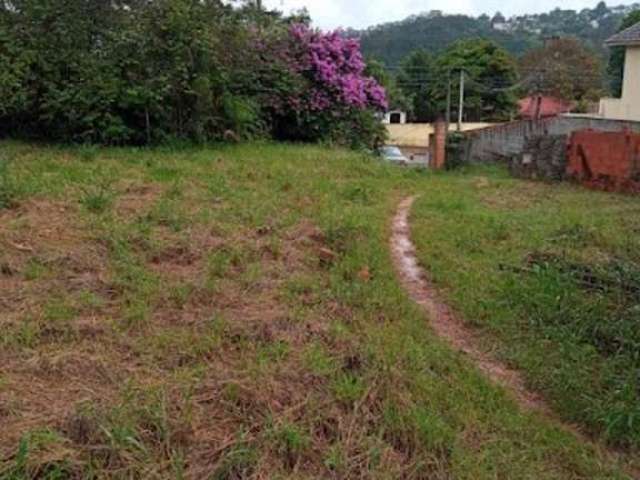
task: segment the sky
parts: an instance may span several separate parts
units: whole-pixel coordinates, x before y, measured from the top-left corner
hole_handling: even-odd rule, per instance
[[[476,16],[485,13],[492,15],[498,10],[507,16],[517,14],[546,12],[555,8],[571,9],[594,8],[599,0],[511,0],[506,2],[502,0],[263,0],[265,6],[287,12],[305,7],[309,10],[315,26],[325,29],[347,28],[351,27],[359,29],[382,23],[401,20],[409,16],[433,10],[441,10],[445,13],[454,14],[467,14]],[[635,0],[618,0],[606,2],[610,6],[633,3]]]

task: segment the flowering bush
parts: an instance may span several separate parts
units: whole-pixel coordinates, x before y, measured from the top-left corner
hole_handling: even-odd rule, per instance
[[[330,109],[342,110],[346,108],[386,110],[387,106],[385,90],[373,78],[364,76],[366,66],[360,50],[360,45],[357,40],[345,38],[338,32],[324,34],[318,31],[309,29],[306,25],[299,24],[291,27],[290,34],[297,48],[293,50],[299,52],[297,70],[310,80],[309,97],[305,107],[313,111],[324,111]]]
[[[264,103],[279,106],[274,116],[273,123],[277,138],[311,141],[326,141],[355,146],[371,146],[383,136],[383,130],[375,118],[375,112],[385,110],[387,106],[386,91],[375,79],[365,74],[366,65],[357,40],[343,37],[340,32],[324,33],[314,30],[303,24],[292,25],[282,40],[268,57],[276,60],[286,72],[281,72],[281,77],[289,77],[287,84],[296,86],[279,92],[278,98],[272,98]]]

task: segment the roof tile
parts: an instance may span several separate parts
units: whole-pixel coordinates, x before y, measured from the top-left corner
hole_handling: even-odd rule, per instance
[[[640,45],[640,23],[638,23],[613,36],[606,41],[606,44],[610,46]]]

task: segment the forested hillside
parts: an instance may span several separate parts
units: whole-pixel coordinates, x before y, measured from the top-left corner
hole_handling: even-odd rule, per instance
[[[585,44],[605,54],[604,41],[616,31],[625,15],[631,11],[640,8],[640,4],[614,7],[608,7],[603,1],[594,8],[580,11],[556,9],[548,13],[531,15],[515,16],[507,19],[497,12],[492,18],[485,14],[477,18],[460,15],[444,15],[440,10],[410,17],[400,22],[390,23],[372,27],[364,31],[350,31],[349,35],[360,36],[364,53],[382,60],[387,65],[395,65],[410,52],[419,48],[432,52],[439,52],[455,41],[462,39],[480,37],[495,41],[513,54],[520,55],[530,48],[540,46],[545,37],[556,36],[574,36],[584,40]]]

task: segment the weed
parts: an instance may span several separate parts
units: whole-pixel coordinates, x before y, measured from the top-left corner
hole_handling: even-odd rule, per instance
[[[304,353],[303,360],[306,367],[315,374],[321,376],[329,376],[337,370],[338,365],[335,359],[329,355],[324,347],[318,343],[314,343],[307,348]]]
[[[41,324],[29,316],[25,316],[19,324],[6,327],[4,334],[0,338],[0,344],[6,347],[31,349],[37,346],[41,339]]]
[[[343,445],[338,444],[336,445],[332,445],[329,449],[324,460],[324,464],[329,470],[337,473],[338,474],[342,473],[345,470],[347,461]]]
[[[83,144],[76,148],[76,154],[81,162],[89,163],[94,161],[97,157],[99,153],[99,147],[95,145],[89,144]]]
[[[30,478],[37,478],[47,480],[61,480],[71,477],[73,473],[68,462],[63,457],[66,452],[63,439],[56,433],[50,430],[35,430],[22,436],[13,460],[13,464],[8,466],[4,471],[0,466],[0,478],[8,480],[22,480]],[[46,458],[42,462],[39,458]]]
[[[90,185],[80,187],[82,194],[80,200],[80,204],[86,208],[90,212],[96,214],[102,214],[109,210],[113,204],[116,194],[112,185],[112,180],[108,179],[94,180]]]
[[[151,173],[152,179],[161,182],[174,182],[178,180],[180,176],[180,171],[177,167],[173,166],[161,166],[155,167],[152,163],[151,168]]]
[[[210,197],[213,201],[220,202],[229,195],[230,191],[227,179],[221,175],[216,175],[210,179],[207,183],[207,187]]]
[[[172,184],[170,188],[166,190],[164,194],[164,198],[171,200],[178,200],[184,197],[184,187],[183,183],[180,179],[176,179]]]
[[[277,454],[283,461],[288,468],[292,469],[311,445],[311,441],[307,433],[302,430],[299,426],[291,423],[284,423],[284,424],[273,426],[267,435],[274,444],[274,448]]]
[[[337,399],[347,405],[351,405],[361,399],[366,389],[366,385],[361,377],[359,377],[350,373],[340,373],[334,381],[333,389]]]
[[[66,323],[73,319],[77,315],[77,310],[69,298],[61,297],[54,297],[49,299],[44,306],[43,313],[45,322],[56,323]]]
[[[254,262],[245,267],[240,278],[240,283],[243,289],[248,292],[254,289],[259,288],[259,282],[263,275],[262,265],[258,262]]]
[[[282,341],[276,341],[265,346],[261,348],[258,353],[258,361],[264,364],[268,365],[284,361],[288,355],[290,351],[290,347],[286,342]]]
[[[84,289],[77,293],[76,300],[78,305],[78,309],[86,310],[94,312],[98,312],[102,308],[105,306],[105,302],[103,298],[95,292],[85,289]]]
[[[0,210],[5,209],[12,208],[17,205],[18,187],[14,178],[11,174],[9,160],[0,155]]]
[[[147,216],[146,220],[161,226],[165,226],[176,232],[180,232],[188,223],[188,219],[185,213],[180,208],[177,202],[168,198],[162,198],[158,202]]]
[[[187,303],[195,288],[191,283],[180,283],[173,286],[169,291],[169,300],[173,307],[179,309],[183,309]]]
[[[158,290],[158,279],[146,266],[143,253],[137,251],[136,244],[146,245],[144,227],[137,223],[121,225],[108,222],[103,227],[101,238],[107,245],[111,259],[113,274],[113,288],[117,291],[122,292],[122,325],[128,328],[137,325],[143,324],[147,319]]]
[[[365,204],[369,203],[370,199],[372,196],[372,191],[371,187],[364,184],[354,184],[356,185],[351,185],[344,189],[343,196],[347,199],[353,202],[357,202]]]
[[[36,257],[31,257],[28,261],[24,269],[23,273],[25,280],[30,281],[34,281],[39,279],[51,272],[49,268],[44,261]]]
[[[225,451],[221,460],[211,476],[211,480],[230,480],[246,478],[250,478],[254,472],[258,459],[257,450],[249,444],[241,442],[236,446]]]

